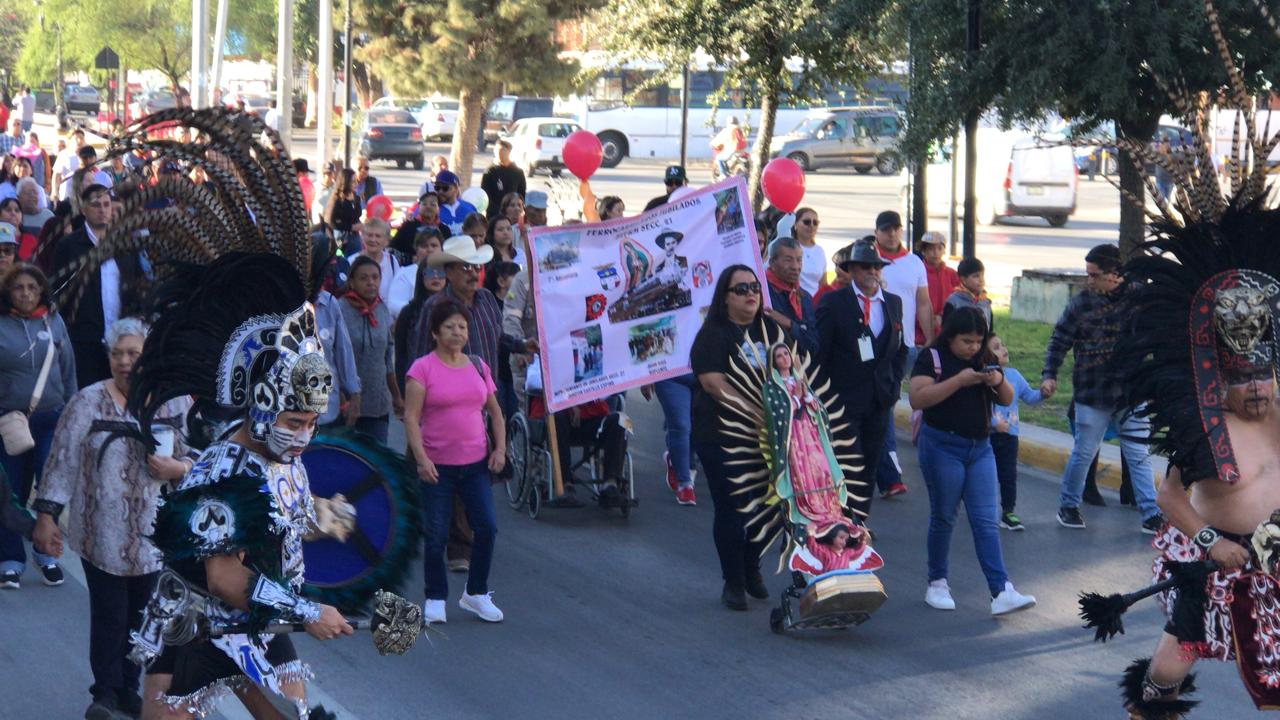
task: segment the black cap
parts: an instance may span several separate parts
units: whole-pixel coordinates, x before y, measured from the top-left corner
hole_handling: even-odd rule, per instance
[[[293,161],[293,166],[296,173],[302,173],[309,174],[312,172],[309,168],[309,164],[306,158],[295,158]]]
[[[899,213],[892,210],[886,210],[877,215],[875,223],[875,229],[880,230],[891,227],[902,227],[903,223]]]
[[[685,184],[687,181],[687,175],[684,167],[679,165],[671,165],[666,168],[664,175],[664,184]]]

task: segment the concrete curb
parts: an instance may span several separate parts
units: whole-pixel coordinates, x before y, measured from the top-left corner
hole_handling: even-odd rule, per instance
[[[1061,476],[1065,469],[1073,446],[1073,439],[1070,434],[1024,423],[1020,426],[1018,462],[1050,474]],[[1101,450],[1096,481],[1100,486],[1118,490],[1121,483],[1121,455],[1119,446],[1104,444]],[[909,436],[911,409],[905,397],[895,406],[895,426]],[[1164,479],[1166,463],[1154,456],[1152,466],[1157,488]]]

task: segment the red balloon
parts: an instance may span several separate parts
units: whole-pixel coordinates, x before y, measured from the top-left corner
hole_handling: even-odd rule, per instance
[[[365,207],[366,215],[367,218],[376,218],[384,221],[389,222],[394,210],[393,202],[386,195],[377,195],[370,198]]]
[[[564,144],[563,153],[564,164],[572,174],[581,179],[587,179],[597,171],[601,164],[603,157],[603,149],[598,137],[592,132],[585,130],[578,130],[569,135]]]
[[[764,194],[774,207],[786,213],[794,212],[801,202],[805,192],[805,177],[803,169],[795,162],[787,158],[775,158],[766,165],[763,171],[761,181]]]

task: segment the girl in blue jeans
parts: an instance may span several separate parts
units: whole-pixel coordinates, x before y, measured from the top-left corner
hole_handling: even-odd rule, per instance
[[[990,332],[985,317],[974,308],[961,308],[949,314],[936,340],[919,354],[912,371],[910,398],[911,408],[923,410],[923,422],[919,438],[919,460],[930,498],[930,520],[927,545],[929,583],[924,601],[939,610],[955,610],[947,579],[950,543],[959,504],[964,501],[979,561],[991,592],[991,614],[1000,615],[1034,606],[1035,598],[1018,592],[1006,576],[997,524],[998,484],[995,461],[989,437],[992,403],[1007,405],[1013,401],[1013,391],[999,367],[985,351]]]

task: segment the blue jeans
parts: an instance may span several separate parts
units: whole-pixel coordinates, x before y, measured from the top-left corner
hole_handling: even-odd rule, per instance
[[[688,486],[692,484],[690,471],[693,465],[690,440],[691,426],[692,397],[696,380],[692,374],[687,374],[654,383],[654,390],[663,409],[667,452],[680,486]]]
[[[458,466],[436,465],[439,476],[437,483],[423,483],[423,510],[425,534],[425,552],[424,565],[425,597],[430,600],[445,600],[448,596],[445,549],[449,536],[455,495],[460,499],[474,535],[466,593],[479,596],[488,592],[487,583],[496,535],[496,520],[489,472],[484,461],[468,465]]]
[[[927,543],[929,581],[947,578],[950,543],[959,505],[964,502],[978,558],[993,597],[1004,589],[1008,578],[1004,564],[997,524],[998,498],[996,464],[989,439],[973,440],[923,424],[918,443],[920,465],[930,497],[930,520]]]
[[[1135,500],[1142,517],[1145,521],[1158,513],[1149,449],[1145,444],[1128,438],[1143,438],[1150,435],[1149,423],[1145,419],[1134,416],[1121,417],[1120,411],[1107,407],[1097,407],[1075,403],[1074,443],[1061,483],[1060,506],[1070,508],[1078,508],[1090,465],[1098,451],[1108,427],[1114,419],[1120,431],[1121,451],[1129,468]]]
[[[29,425],[35,444],[34,448],[18,456],[9,456],[0,444],[0,464],[9,479],[12,490],[19,502],[24,506],[32,489],[36,486],[49,452],[61,409],[38,412],[30,416]],[[0,572],[23,572],[27,560],[22,535],[0,527]],[[58,559],[32,550],[37,563],[43,566],[52,564]]]
[[[878,464],[875,478],[877,488],[883,492],[894,484],[902,482],[901,466],[898,459],[896,440],[896,427],[894,421],[894,411],[900,391],[887,410],[888,420],[888,427],[879,464]],[[919,347],[908,347],[905,369],[901,368],[900,374],[905,377],[914,366],[915,360],[919,352]]]

